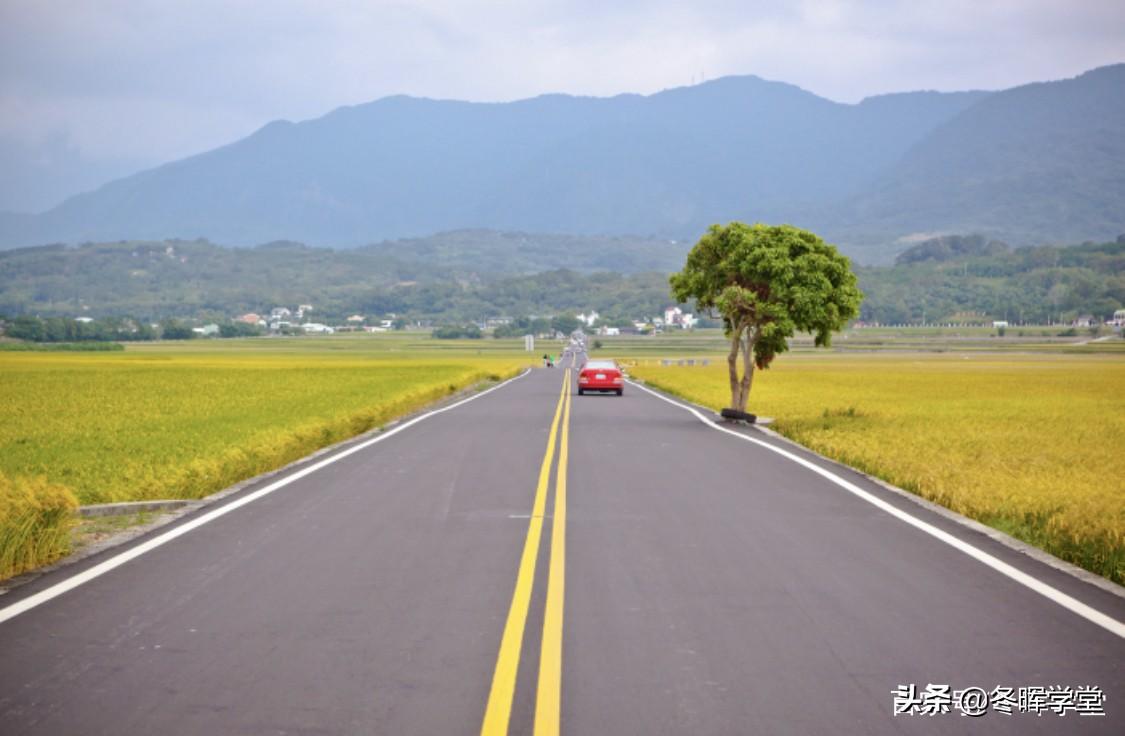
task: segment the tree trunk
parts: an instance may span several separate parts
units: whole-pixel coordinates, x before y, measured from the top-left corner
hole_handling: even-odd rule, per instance
[[[740,383],[741,393],[741,403],[737,408],[741,411],[745,412],[749,397],[754,373],[753,350],[755,331],[748,328],[742,345],[743,361],[743,375]]]
[[[741,383],[738,374],[738,356],[741,348],[744,326],[740,324],[732,331],[731,342],[731,348],[728,358],[729,379],[731,394],[731,408],[742,411],[745,404],[741,400]]]
[[[740,324],[732,336],[731,348],[728,358],[729,379],[731,392],[731,408],[740,412],[745,412],[752,383],[754,367],[752,355],[754,336],[749,326]],[[738,353],[742,353],[743,372],[740,378],[738,369]]]

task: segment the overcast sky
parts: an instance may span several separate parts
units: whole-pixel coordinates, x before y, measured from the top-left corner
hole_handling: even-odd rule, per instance
[[[228,143],[277,118],[299,120],[322,115],[336,107],[395,94],[487,101],[508,100],[554,92],[605,96],[621,92],[649,93],[725,75],[749,74],[792,83],[830,99],[850,103],[872,94],[919,89],[999,89],[1031,81],[1069,77],[1098,66],[1125,61],[1125,0],[813,0],[804,2],[756,0],[529,0],[490,3],[477,0],[362,1],[304,0],[189,0],[182,2],[139,0],[0,0],[0,144],[11,158],[33,150],[42,158],[67,155],[90,167],[151,165]]]

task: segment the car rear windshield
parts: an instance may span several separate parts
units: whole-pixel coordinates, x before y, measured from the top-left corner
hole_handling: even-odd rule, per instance
[[[598,361],[588,361],[584,367],[588,369],[616,369],[617,367],[615,363],[611,361],[600,360]]]

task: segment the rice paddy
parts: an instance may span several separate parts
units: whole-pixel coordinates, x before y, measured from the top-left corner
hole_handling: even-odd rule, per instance
[[[0,565],[0,578],[44,563],[67,551],[63,517],[78,504],[165,498],[198,498],[380,425],[473,384],[511,377],[529,362],[526,356],[506,345],[425,342],[420,346],[401,339],[368,340],[343,338],[334,340],[231,341],[234,345],[152,345],[111,353],[0,353],[0,482],[0,548],[10,548],[11,564]],[[38,551],[29,558],[23,551],[33,538]]]
[[[124,354],[12,354],[0,356],[0,396],[6,419],[0,426],[0,470],[10,476],[41,476],[72,489],[82,503],[203,496],[241,478],[293,460],[317,448],[357,434],[471,384],[512,375],[526,361],[519,358],[347,356],[315,351],[267,354],[130,351]]]

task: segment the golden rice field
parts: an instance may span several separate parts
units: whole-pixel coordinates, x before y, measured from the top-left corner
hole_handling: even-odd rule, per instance
[[[794,441],[1001,530],[1120,583],[1125,583],[1125,358],[1116,356],[912,354],[783,354],[769,370],[757,372],[748,410],[777,419],[772,428]],[[656,386],[717,410],[730,402],[725,359],[712,359],[710,367],[662,366],[659,361],[641,358],[630,373]]]
[[[44,517],[54,529],[58,509],[80,504],[162,498],[198,498],[379,425],[472,384],[515,375],[528,359],[510,350],[475,351],[457,343],[422,352],[403,342],[385,341],[381,350],[365,352],[361,343],[338,340],[332,343],[243,341],[242,346],[220,348],[151,346],[114,353],[0,353],[0,552],[0,578],[34,565],[28,560],[15,563]]]

